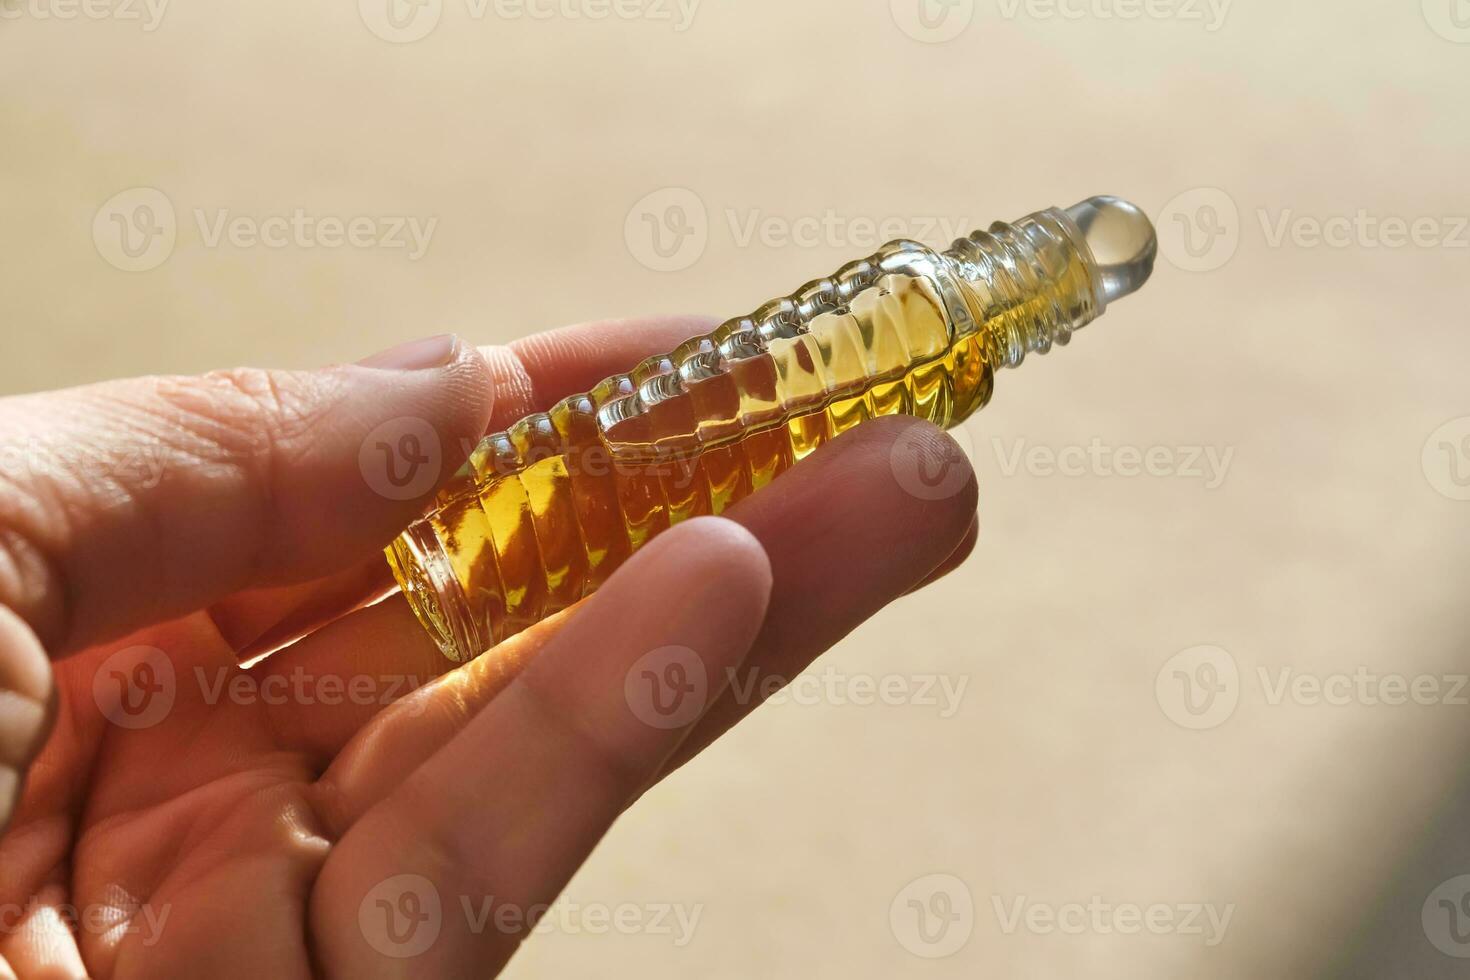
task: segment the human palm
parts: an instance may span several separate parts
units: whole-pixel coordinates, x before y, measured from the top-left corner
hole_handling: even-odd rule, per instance
[[[906,493],[895,469],[939,451],[966,465],[945,436],[912,420],[881,420],[847,434],[726,515],[681,523],[642,549],[593,598],[452,671],[396,594],[375,602],[389,586],[378,548],[425,503],[385,489],[367,451],[411,421],[434,431],[444,474],[475,438],[703,328],[676,318],[572,328],[481,354],[447,338],[416,343],[356,365],[317,372],[230,372],[197,378],[148,379],[0,400],[0,440],[30,440],[43,460],[0,484],[0,770],[0,822],[0,967],[20,976],[301,975],[488,975],[501,967],[618,815],[648,787],[754,708],[727,685],[736,669],[786,680],[878,608],[961,561],[975,540],[973,479],[934,500]],[[502,914],[476,919],[460,910],[491,895]],[[280,648],[245,672],[237,658]]]

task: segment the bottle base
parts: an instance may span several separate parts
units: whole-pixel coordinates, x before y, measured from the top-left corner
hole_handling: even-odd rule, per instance
[[[451,565],[429,523],[421,520],[414,523],[385,550],[392,572],[412,610],[445,657],[456,663],[465,662],[477,656],[492,644],[480,635],[480,630],[458,611],[467,608]],[[446,601],[446,597],[453,597],[456,601]]]

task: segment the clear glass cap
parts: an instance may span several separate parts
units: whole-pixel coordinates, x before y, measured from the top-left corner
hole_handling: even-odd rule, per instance
[[[1111,196],[1095,196],[1066,209],[1066,213],[1076,224],[1096,263],[1100,277],[1103,304],[1107,305],[1138,290],[1148,280],[1153,268],[1157,251],[1157,240],[1152,223],[1142,210],[1130,202]]]

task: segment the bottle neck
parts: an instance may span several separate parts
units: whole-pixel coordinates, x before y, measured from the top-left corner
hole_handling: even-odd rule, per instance
[[[977,325],[981,346],[990,364],[997,368],[1018,366],[1029,353],[1045,354],[1053,345],[1066,345],[1074,332],[1102,314],[1106,302],[1101,276],[1083,234],[1067,212],[1051,209],[1027,216],[1012,224],[996,222],[988,231],[977,231],[942,253]]]

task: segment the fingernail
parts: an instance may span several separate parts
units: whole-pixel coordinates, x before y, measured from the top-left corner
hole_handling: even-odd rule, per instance
[[[407,342],[373,355],[358,362],[359,366],[377,369],[394,370],[421,370],[446,366],[453,360],[458,346],[458,337],[453,334],[443,334],[438,336]]]

